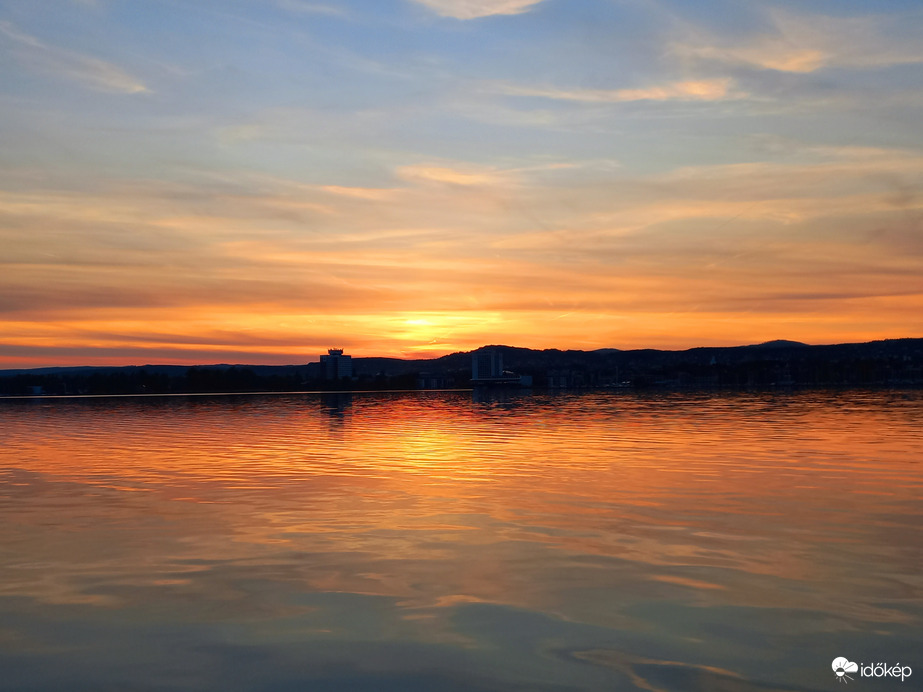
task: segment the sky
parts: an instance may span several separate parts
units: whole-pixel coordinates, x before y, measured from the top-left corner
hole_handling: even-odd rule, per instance
[[[0,367],[166,363],[304,363],[335,346],[357,356],[430,357],[490,344],[563,349],[724,347],[786,338],[816,344],[923,336],[923,7],[918,0],[700,0],[9,0],[0,0]]]

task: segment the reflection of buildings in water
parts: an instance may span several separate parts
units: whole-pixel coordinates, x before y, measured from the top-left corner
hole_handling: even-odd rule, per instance
[[[472,390],[472,402],[485,405],[500,405],[506,407],[518,406],[524,399],[534,395],[530,389],[522,389],[514,387],[475,386]]]
[[[347,392],[338,392],[334,393],[326,393],[321,395],[320,400],[321,405],[320,410],[328,416],[329,420],[339,422],[343,421],[345,414],[352,404],[352,394]]]

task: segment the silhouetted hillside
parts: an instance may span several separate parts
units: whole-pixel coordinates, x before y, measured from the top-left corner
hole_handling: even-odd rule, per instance
[[[786,340],[775,340],[748,346],[745,348],[760,348],[764,349],[769,348],[778,348],[801,347],[807,347],[809,345],[801,342]]]
[[[498,345],[480,348],[500,350],[505,368],[532,378],[535,387],[713,387],[921,385],[923,381],[923,339],[897,339],[865,343],[816,346],[782,340],[741,347],[704,347],[680,351],[599,349],[592,351],[548,349],[538,350]],[[353,358],[354,378],[340,381],[323,380],[317,362],[284,366],[236,365],[179,366],[157,365],[119,367],[66,367],[0,371],[0,395],[9,396],[52,394],[116,394],[287,391],[358,389],[406,389],[420,386],[467,387],[470,381],[472,352],[460,352],[433,359]]]

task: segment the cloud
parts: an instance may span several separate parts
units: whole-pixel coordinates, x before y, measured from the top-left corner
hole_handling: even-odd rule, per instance
[[[688,25],[682,26],[682,37],[673,43],[672,52],[680,57],[794,73],[808,73],[828,67],[873,68],[923,62],[923,50],[915,33],[908,31],[899,17],[835,17],[819,15],[798,15],[789,12],[775,11],[769,14],[772,30],[763,34],[731,38],[717,36]]]
[[[528,11],[543,0],[413,0],[444,16],[464,20],[468,20],[495,15],[511,15],[523,13]]]
[[[112,93],[126,93],[131,94],[149,91],[143,83],[118,67],[103,60],[46,44],[32,36],[18,31],[10,22],[1,21],[0,32],[13,42],[13,53],[20,62],[29,68],[74,80],[94,90]]]
[[[516,85],[501,85],[497,88],[506,95],[538,97],[559,100],[593,103],[617,103],[643,101],[717,101],[742,98],[747,95],[732,89],[732,81],[727,78],[670,82],[662,85],[641,88],[608,90],[604,89],[564,89],[549,87],[532,87]]]
[[[277,4],[281,9],[296,13],[305,14],[314,14],[341,17],[345,17],[349,16],[347,11],[341,8],[335,7],[330,5],[311,2],[307,2],[303,0],[277,0]]]
[[[373,201],[384,201],[395,198],[401,194],[400,190],[385,188],[377,188],[331,185],[324,185],[317,188],[322,191],[334,195],[343,196]]]
[[[813,72],[823,66],[832,57],[827,53],[819,50],[793,48],[772,40],[764,41],[750,45],[721,47],[713,45],[692,46],[680,44],[674,47],[675,52],[682,56],[728,63],[749,65],[764,69],[769,69],[786,72],[801,73]]]
[[[464,169],[430,165],[414,165],[400,167],[397,171],[398,177],[410,181],[428,183],[439,183],[460,186],[472,186],[505,185],[511,182],[511,172],[487,168],[478,168],[472,167]]]

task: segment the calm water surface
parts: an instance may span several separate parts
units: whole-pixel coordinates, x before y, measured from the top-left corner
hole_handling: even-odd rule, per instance
[[[829,664],[834,657],[914,666],[908,681],[856,679],[856,690],[923,690],[922,482],[923,392],[852,392],[833,393],[507,396],[478,401],[469,393],[432,393],[4,401],[0,410],[0,690],[191,690],[548,691],[609,690],[754,692],[841,689]]]

